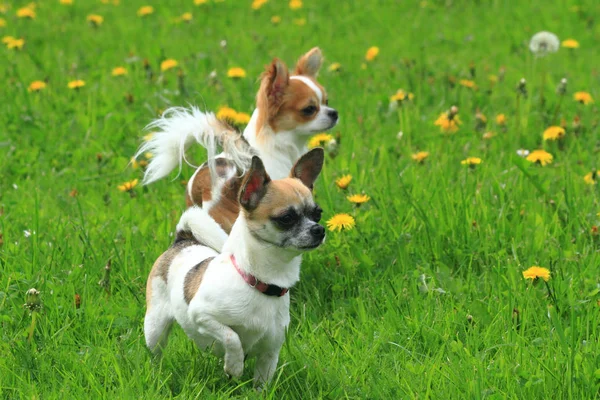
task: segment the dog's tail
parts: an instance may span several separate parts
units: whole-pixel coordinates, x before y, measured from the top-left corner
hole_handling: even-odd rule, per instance
[[[228,237],[227,233],[220,226],[209,214],[207,210],[195,206],[187,209],[182,215],[176,229],[178,236],[184,233],[191,233],[194,239],[220,253],[224,244]]]
[[[217,119],[213,113],[200,111],[196,106],[191,108],[173,107],[166,110],[160,117],[149,124],[146,129],[155,130],[141,146],[136,154],[136,158],[147,151],[153,154],[145,171],[143,183],[148,184],[165,177],[176,167],[181,171],[182,163],[185,158],[185,150],[195,142],[206,148],[208,153],[209,166],[214,182],[215,174],[215,165],[214,161],[219,145],[242,174],[249,168],[253,153],[252,149],[240,133],[226,123]]]

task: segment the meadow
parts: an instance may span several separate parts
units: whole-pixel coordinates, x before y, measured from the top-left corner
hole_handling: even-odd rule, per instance
[[[69,398],[348,398],[357,399],[476,398],[499,399],[558,398],[588,399],[600,396],[600,233],[600,210],[597,171],[599,167],[600,4],[595,0],[567,1],[284,1],[184,0],[162,1],[74,0],[0,1],[0,102],[0,397],[38,399]],[[316,187],[316,199],[324,210],[323,224],[339,214],[349,214],[355,223],[329,232],[325,245],[304,257],[301,282],[291,290],[291,323],[274,380],[261,394],[252,389],[250,361],[240,381],[227,380],[220,360],[197,349],[177,327],[162,362],[153,362],[145,346],[142,329],[146,278],[153,261],[172,243],[174,227],[185,206],[183,184],[195,170],[189,166],[150,186],[139,184],[146,159],[130,160],[148,131],[142,129],[168,106],[194,104],[215,112],[225,106],[251,114],[259,75],[274,56],[293,66],[299,56],[316,45],[327,58],[318,79],[327,88],[330,104],[340,111],[341,122],[322,140],[330,153]],[[551,31],[560,38],[560,47],[543,58],[530,50],[529,41],[537,31]],[[195,147],[189,159],[201,164],[204,151]],[[351,203],[349,195],[368,195],[363,204]],[[230,68],[243,68],[243,77],[229,78]],[[337,181],[348,174],[353,178],[344,190]],[[35,288],[40,294],[26,300],[28,289]]]

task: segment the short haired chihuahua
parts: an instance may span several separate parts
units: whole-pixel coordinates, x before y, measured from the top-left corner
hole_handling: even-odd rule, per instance
[[[197,207],[190,208],[181,216],[175,243],[156,260],[147,282],[147,310],[144,323],[144,331],[147,345],[153,353],[159,354],[166,344],[172,322],[177,321],[189,337],[201,348],[212,348],[215,353],[224,356],[224,370],[229,376],[238,377],[242,375],[245,357],[256,357],[254,380],[257,385],[268,382],[274,374],[289,321],[289,289],[298,281],[302,254],[320,246],[325,238],[325,228],[319,224],[322,210],[313,200],[311,189],[323,166],[324,156],[323,148],[316,148],[303,155],[292,168],[290,177],[271,181],[260,158],[254,155],[249,171],[242,177],[238,197],[241,210],[228,236],[206,211]],[[192,225],[194,232],[187,230]]]

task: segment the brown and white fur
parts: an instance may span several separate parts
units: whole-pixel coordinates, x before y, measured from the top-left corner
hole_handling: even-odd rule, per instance
[[[220,240],[227,236],[203,209],[196,207],[187,208],[181,218],[175,243],[155,261],[147,283],[147,309],[144,324],[146,342],[151,351],[159,354],[166,344],[171,325],[175,320],[198,346],[224,356],[224,370],[229,376],[238,377],[242,375],[245,357],[256,357],[254,380],[257,385],[267,382],[273,377],[289,321],[289,292],[279,296],[268,296],[249,284],[235,268],[231,258],[233,254],[240,270],[257,278],[263,282],[289,289],[298,281],[302,254],[321,245],[325,237],[325,229],[319,224],[321,209],[315,204],[310,189],[321,170],[323,163],[323,149],[313,149],[298,160],[288,178],[271,181],[260,158],[253,157],[249,171],[245,174],[238,197],[242,210],[221,250]],[[198,230],[193,234],[184,228],[194,224]]]
[[[225,231],[229,232],[239,212],[236,196],[239,188],[239,178],[248,168],[253,155],[260,156],[268,173],[276,180],[286,176],[296,160],[307,151],[306,143],[308,136],[331,128],[338,123],[338,114],[336,110],[328,106],[327,92],[316,80],[323,58],[320,48],[313,48],[298,60],[294,74],[290,75],[287,66],[276,58],[268,65],[261,78],[260,88],[256,97],[256,108],[242,135],[225,123],[217,119],[213,113],[200,111],[197,107],[168,109],[161,117],[150,124],[148,128],[157,130],[148,141],[141,146],[138,154],[150,151],[153,155],[145,172],[144,184],[149,184],[167,175],[185,159],[185,149],[196,142],[208,149],[208,162],[199,167],[188,182],[186,194],[187,206],[197,205],[207,210]],[[222,154],[217,154],[217,145],[223,149]]]

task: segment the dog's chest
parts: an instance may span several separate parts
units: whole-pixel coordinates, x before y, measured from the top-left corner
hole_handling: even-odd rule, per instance
[[[272,339],[281,336],[289,324],[289,308],[287,299],[275,298],[267,298],[250,304],[244,316],[242,324],[232,324],[230,326],[238,335],[246,352],[251,355],[260,350],[268,347]],[[263,293],[259,295],[266,297]]]

